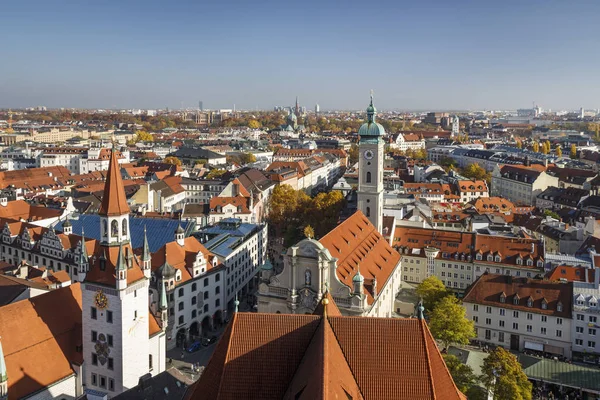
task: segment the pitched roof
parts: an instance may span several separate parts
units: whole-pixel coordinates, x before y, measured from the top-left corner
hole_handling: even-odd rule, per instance
[[[118,261],[120,246],[98,246],[95,250],[90,263],[90,269],[85,278],[85,282],[93,282],[114,287],[116,284],[116,268]],[[141,265],[138,257],[134,255],[131,244],[123,244],[123,251],[126,258],[129,258],[129,266],[127,269],[127,285],[144,278],[144,275],[141,269]]]
[[[463,302],[481,304],[549,315],[560,317],[571,318],[573,287],[572,283],[561,283],[500,275],[486,273],[467,289]],[[530,296],[533,301],[532,307],[528,306],[527,301]],[[544,309],[541,304],[545,301],[548,306]],[[562,306],[561,312],[557,307],[560,302]],[[505,301],[501,301],[502,293],[505,297]]]
[[[573,266],[565,265],[560,265],[555,267],[552,271],[548,272],[547,279],[551,281],[558,281],[562,279],[572,282],[576,281],[579,282],[594,282],[595,270],[594,268],[577,267]]]
[[[63,209],[50,208],[41,206],[33,206],[23,200],[13,200],[15,201],[10,201],[4,206],[0,206],[0,218],[6,218],[20,220],[32,221],[58,217],[63,214]]]
[[[105,184],[103,197],[100,209],[97,214],[109,216],[122,215],[130,212],[129,206],[128,206],[119,166],[115,150],[111,154],[109,167]]]
[[[424,320],[307,315],[236,313],[229,324],[201,378],[188,394],[187,399],[306,399],[465,399],[455,385],[449,373]],[[364,340],[364,332],[369,333],[369,340]]]
[[[79,282],[64,288],[58,289],[30,299],[17,302],[0,308],[0,336],[8,372],[8,389],[11,398],[22,398],[74,374],[72,364],[82,365],[83,355],[75,349],[82,344],[81,320],[82,313],[81,304],[81,288]]]
[[[237,207],[241,207],[241,213],[250,213],[249,206],[249,198],[245,197],[214,197],[210,199],[210,207],[211,213],[221,213],[222,209],[218,211],[217,207],[224,207],[228,205],[233,205],[237,210]]]
[[[394,250],[360,210],[359,210],[318,241],[327,248],[332,256],[338,259],[336,273],[339,280],[347,286],[352,287],[352,277],[357,273],[359,263],[361,272],[366,279],[365,292],[368,304],[372,304],[374,300],[371,281],[375,277],[380,286],[385,284],[400,260],[400,254]]]

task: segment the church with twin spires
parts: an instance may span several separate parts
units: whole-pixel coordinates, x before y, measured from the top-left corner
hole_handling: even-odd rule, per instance
[[[383,236],[383,193],[384,127],[376,121],[376,110],[372,97],[366,111],[367,121],[359,128],[359,164],[358,211],[320,239],[306,238],[288,249],[284,257],[284,269],[277,275],[269,264],[261,272],[258,296],[258,311],[268,313],[290,313],[299,314],[312,313],[325,292],[329,292],[344,315],[391,317],[394,307],[394,301],[401,283],[400,255]]]

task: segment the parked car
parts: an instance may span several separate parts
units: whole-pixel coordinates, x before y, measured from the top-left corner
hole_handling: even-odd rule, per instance
[[[192,353],[198,351],[202,348],[202,342],[200,341],[195,341],[187,348],[187,352]]]
[[[212,336],[203,338],[202,340],[202,344],[205,346],[209,346],[211,344],[215,343],[217,340],[217,336],[213,336],[215,335]]]

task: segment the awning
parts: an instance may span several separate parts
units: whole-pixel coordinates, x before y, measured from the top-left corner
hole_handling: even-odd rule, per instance
[[[538,343],[525,341],[524,344],[524,348],[527,349],[538,351],[544,351],[544,346],[542,343]]]
[[[544,350],[545,352],[562,356],[564,353],[564,349],[561,347],[554,346],[550,345],[544,345]]]

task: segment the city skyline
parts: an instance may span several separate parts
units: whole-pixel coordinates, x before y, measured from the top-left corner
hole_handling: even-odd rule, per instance
[[[533,101],[545,109],[599,109],[594,90],[598,79],[594,69],[600,57],[592,51],[596,11],[600,11],[600,4],[589,1],[579,2],[577,8],[557,1],[521,3],[509,1],[491,6],[465,0],[460,7],[437,1],[415,4],[408,2],[381,2],[369,5],[352,1],[339,8],[335,3],[291,3],[283,7],[269,1],[254,5],[235,1],[222,5],[180,1],[172,8],[160,2],[65,5],[34,1],[26,5],[14,2],[4,7],[5,18],[0,33],[10,39],[5,49],[11,61],[0,64],[0,107],[99,108],[195,108],[202,99],[205,108],[270,109],[276,105],[291,105],[296,94],[309,110],[318,102],[322,110],[361,110],[370,89],[375,89],[376,106],[383,110],[498,110],[530,107]]]

